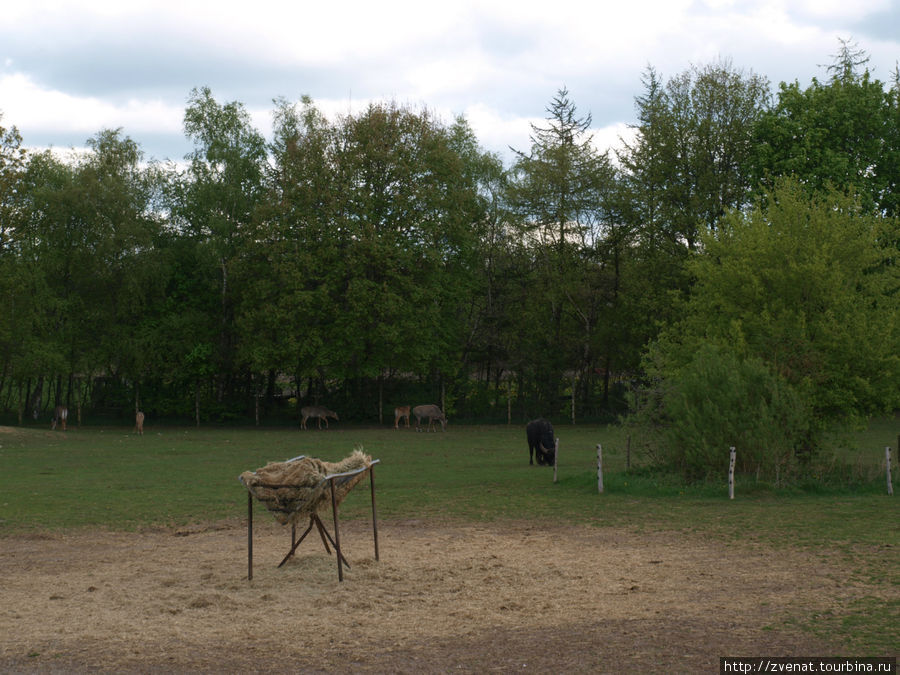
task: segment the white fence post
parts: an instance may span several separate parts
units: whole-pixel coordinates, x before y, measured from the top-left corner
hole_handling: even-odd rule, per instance
[[[891,474],[891,449],[888,445],[886,448],[885,446],[886,464],[886,469],[887,489],[888,495],[893,495],[892,479]]]
[[[601,444],[597,444],[597,461],[598,489],[598,493],[603,493],[604,489],[603,484],[602,457],[602,448]]]
[[[734,474],[736,459],[736,450],[733,445],[730,449],[730,459],[728,479],[729,499],[734,499]]]
[[[559,451],[559,440],[557,437],[555,441],[554,466],[553,481],[555,484],[557,481],[557,470]]]

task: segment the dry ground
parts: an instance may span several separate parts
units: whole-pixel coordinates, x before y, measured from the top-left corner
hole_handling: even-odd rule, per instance
[[[284,568],[275,569],[290,545],[290,530],[258,517],[254,537],[254,579],[247,582],[246,526],[237,521],[201,528],[133,533],[88,532],[0,538],[0,672],[377,672],[394,673],[467,672],[718,672],[719,655],[839,655],[842,649],[785,626],[785,619],[801,619],[872,591],[845,581],[845,572],[809,554],[745,544],[731,545],[690,536],[520,522],[478,525],[409,521],[380,524],[380,562],[375,562],[371,529],[365,521],[347,522],[341,529],[343,549],[352,567],[339,584],[334,557],[327,555],[318,537],[307,538]]]

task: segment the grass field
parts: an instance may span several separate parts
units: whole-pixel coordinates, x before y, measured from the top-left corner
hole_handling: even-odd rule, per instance
[[[641,458],[636,448],[631,454],[632,471],[626,471],[626,432],[615,426],[557,426],[560,448],[558,482],[553,484],[551,468],[530,466],[523,428],[512,426],[449,427],[446,433],[417,433],[403,429],[343,428],[333,424],[331,430],[149,428],[144,436],[116,427],[71,429],[67,432],[3,427],[0,433],[0,470],[6,478],[0,503],[0,532],[10,533],[37,528],[104,527],[127,529],[151,525],[175,525],[233,517],[242,507],[247,493],[236,478],[241,472],[302,454],[337,462],[358,446],[382,462],[376,471],[380,510],[387,518],[450,516],[474,520],[534,516],[640,527],[711,529],[722,536],[757,537],[780,541],[787,532],[799,543],[824,535],[836,542],[848,537],[882,543],[893,528],[883,528],[874,514],[887,505],[883,464],[885,446],[896,444],[894,421],[882,421],[859,436],[858,448],[846,449],[840,459],[859,477],[851,487],[810,485],[778,490],[749,476],[737,478],[735,501],[728,502],[725,475],[721,481],[688,486],[673,476],[640,470]],[[597,495],[597,443],[603,446],[604,495]],[[349,499],[344,510],[349,518],[365,506],[365,499]],[[840,517],[826,517],[835,508]]]
[[[851,487],[776,490],[747,476],[738,479],[735,500],[729,500],[725,481],[688,486],[671,477],[641,470],[626,471],[626,437],[619,427],[557,425],[560,442],[559,481],[554,483],[551,468],[529,466],[523,427],[449,425],[446,434],[332,425],[331,430],[154,428],[149,422],[144,437],[126,428],[81,428],[62,433],[41,429],[0,428],[0,537],[15,537],[48,530],[101,528],[128,531],[149,527],[172,527],[245,518],[247,493],[237,479],[239,473],[302,454],[337,462],[358,446],[381,461],[375,472],[379,519],[469,522],[533,520],[625,529],[630,532],[698,534],[722,542],[750,542],[781,550],[804,550],[831,560],[840,559],[858,583],[871,584],[873,588],[900,588],[900,533],[897,497],[887,497],[883,470],[884,446],[896,446],[897,421],[886,420],[857,435],[858,448],[845,450],[839,461],[850,463],[861,478]],[[802,629],[839,640],[857,654],[896,654],[900,597],[887,603],[873,596],[831,613],[802,619]],[[369,516],[368,490],[357,490],[341,505],[342,520]],[[604,448],[604,494],[597,493],[596,444]],[[631,464],[641,463],[636,449]]]

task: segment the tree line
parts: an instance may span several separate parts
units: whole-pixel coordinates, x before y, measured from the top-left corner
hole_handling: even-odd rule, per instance
[[[400,404],[440,403],[451,418],[519,422],[538,415],[561,419],[611,419],[627,410],[667,436],[667,448],[709,416],[729,417],[703,408],[704,391],[738,392],[771,417],[790,407],[795,418],[780,420],[791,450],[811,443],[822,422],[894,409],[900,404],[897,250],[900,167],[900,80],[884,83],[870,73],[863,53],[845,42],[823,81],[782,83],[774,93],[767,79],[721,60],[665,79],[652,67],[643,74],[632,133],[620,150],[603,152],[592,143],[590,115],[581,115],[567,90],[561,88],[547,105],[545,123],[533,126],[529,149],[516,150],[510,164],[483,150],[464,117],[444,122],[428,111],[386,102],[329,121],[311,99],[274,101],[271,140],[255,129],[242,103],[218,101],[207,87],[190,91],[183,128],[193,147],[184,164],[145,162],[141,147],[121,130],[99,130],[82,156],[26,151],[16,128],[0,128],[0,414],[23,421],[60,403],[94,417],[128,417],[139,407],[157,419],[209,421],[295,421],[301,404],[326,404],[346,419],[375,423]]]

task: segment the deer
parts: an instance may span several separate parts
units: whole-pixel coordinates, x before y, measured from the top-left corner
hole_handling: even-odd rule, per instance
[[[301,408],[301,429],[307,429],[306,422],[308,418],[317,418],[318,424],[318,428],[321,429],[321,424],[323,419],[325,420],[326,428],[328,430],[328,418],[330,417],[339,421],[338,414],[322,406],[308,406]]]
[[[398,424],[400,420],[405,418],[406,428],[410,428],[410,413],[411,409],[409,405],[405,406],[400,406],[396,407],[394,411],[395,415],[395,419],[394,428],[397,429],[399,428]]]
[[[51,423],[51,430],[55,430],[58,423],[61,423],[62,430],[66,432],[68,411],[67,407],[63,406],[56,406]]]
[[[436,432],[435,423],[436,420],[440,422],[442,427],[442,431],[446,431],[446,418],[444,414],[437,405],[422,405],[414,407],[411,413],[417,418],[416,429],[419,432],[422,418],[427,421],[426,432],[430,429]]]
[[[136,424],[135,429],[138,434],[143,436],[143,426],[145,418],[145,414],[139,410],[136,414]]]

